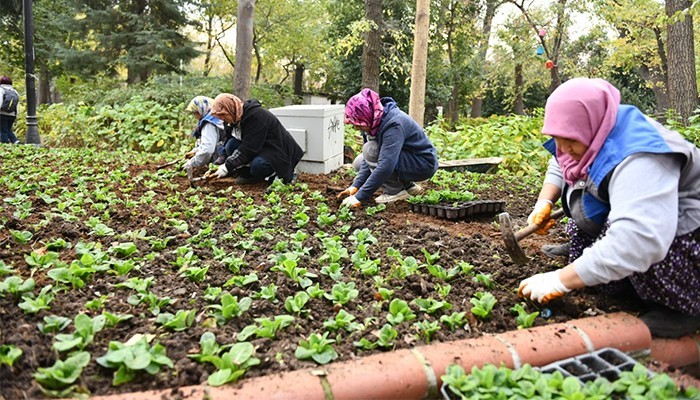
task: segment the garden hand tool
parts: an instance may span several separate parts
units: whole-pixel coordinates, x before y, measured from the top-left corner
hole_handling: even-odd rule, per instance
[[[160,165],[155,168],[158,170],[171,166],[180,162],[184,160],[181,159],[176,159],[176,160]]]
[[[519,241],[538,230],[549,222],[549,220],[544,221],[542,225],[535,224],[531,224],[524,228],[514,233],[511,220],[509,213],[505,212],[498,215],[503,239],[505,244],[506,250],[515,264],[523,264],[529,261],[529,259],[520,246]],[[555,221],[565,214],[562,208],[551,213],[550,218]]]

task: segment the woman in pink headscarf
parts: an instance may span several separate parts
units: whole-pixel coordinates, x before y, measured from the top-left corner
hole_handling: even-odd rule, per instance
[[[700,150],[677,132],[669,130],[643,114],[634,106],[620,104],[620,92],[603,79],[578,78],[567,81],[555,90],[546,102],[543,134],[553,137],[544,145],[553,155],[537,202],[527,222],[543,226],[537,233],[545,234],[555,222],[550,217],[552,206],[559,198],[570,221],[569,264],[562,269],[535,275],[522,281],[519,288],[520,295],[542,303],[564,295],[571,290],[606,283],[603,289],[609,291],[632,287],[640,298],[650,306],[650,311],[640,317],[655,336],[678,337],[700,329],[700,196]]]
[[[421,187],[414,182],[430,179],[438,169],[437,152],[424,131],[412,118],[399,109],[395,101],[389,97],[380,98],[378,94],[370,89],[363,89],[361,92],[351,97],[345,105],[345,123],[352,125],[362,133],[364,144],[362,154],[356,161],[358,173],[351,186],[340,193],[338,197],[348,196],[343,200],[343,206],[358,207],[369,199],[381,186],[383,193],[374,200],[378,203],[388,203],[406,199],[421,192]]]

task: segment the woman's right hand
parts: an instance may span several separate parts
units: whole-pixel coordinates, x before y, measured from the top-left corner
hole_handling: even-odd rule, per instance
[[[556,222],[555,220],[551,219],[552,201],[544,199],[539,199],[536,203],[533,210],[529,216],[527,220],[528,224],[533,224],[541,226],[536,232],[537,234],[544,235],[553,227]]]
[[[351,186],[349,187],[338,194],[337,197],[339,199],[346,196],[352,196],[357,193],[359,189],[353,186]]]
[[[184,157],[186,158],[184,159],[190,159],[195,156],[195,151],[194,150],[187,152]]]

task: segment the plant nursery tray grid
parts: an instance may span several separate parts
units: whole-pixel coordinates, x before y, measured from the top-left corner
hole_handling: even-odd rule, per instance
[[[480,200],[478,201],[454,202],[437,204],[409,203],[409,207],[412,212],[421,213],[427,215],[454,220],[478,216],[482,216],[485,214],[496,214],[505,210],[505,202],[496,200]]]
[[[603,377],[612,382],[617,381],[622,371],[632,371],[635,366],[638,362],[627,354],[615,348],[603,348],[594,352],[588,353],[554,362],[538,368],[542,373],[553,373],[557,371],[561,372],[564,377],[574,377],[578,379],[582,382],[592,381],[599,377]]]

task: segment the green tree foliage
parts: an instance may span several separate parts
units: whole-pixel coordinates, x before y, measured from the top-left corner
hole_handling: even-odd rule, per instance
[[[125,68],[128,73],[127,82],[132,83],[148,80],[151,74],[178,71],[180,60],[187,62],[197,54],[189,40],[181,33],[181,29],[188,21],[182,10],[184,0],[96,0],[88,2],[72,0],[76,11],[63,21],[68,31],[67,40],[62,46],[60,54],[71,69],[79,72],[85,76],[96,74],[114,76],[120,68]]]

